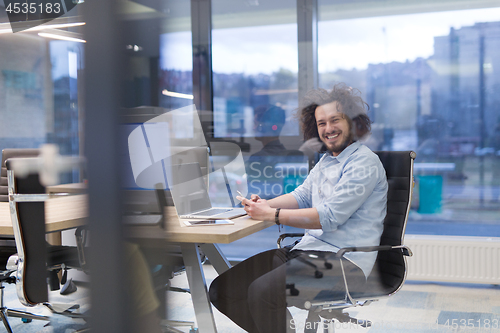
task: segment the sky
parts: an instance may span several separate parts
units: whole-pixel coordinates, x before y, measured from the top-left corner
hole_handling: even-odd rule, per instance
[[[478,22],[489,22],[500,21],[500,8],[481,9],[402,15],[330,21],[321,21],[318,25],[318,62],[319,72],[332,71],[340,69],[350,70],[354,68],[361,70],[366,69],[368,64],[385,63],[393,61],[405,62],[407,60],[412,61],[419,57],[427,58],[433,54],[434,36],[448,36],[451,27],[458,29],[465,26],[471,26]],[[295,24],[251,27],[212,30],[213,71],[217,73],[239,73],[252,74],[263,73],[270,74],[282,68],[297,72],[297,33]],[[162,49],[161,64],[162,68],[185,70],[191,70],[192,64],[190,31],[162,35],[161,40]]]

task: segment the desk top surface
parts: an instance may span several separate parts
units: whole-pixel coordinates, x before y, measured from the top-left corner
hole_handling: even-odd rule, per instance
[[[54,232],[74,228],[85,224],[87,216],[87,197],[84,195],[75,195],[58,198],[51,198],[45,202],[46,228],[46,232]],[[9,204],[8,202],[0,202],[0,235],[13,235],[13,230],[11,220]]]
[[[167,207],[166,212],[168,220],[166,230],[156,226],[127,226],[125,229],[125,235],[132,239],[142,240],[146,239],[151,240],[167,240],[172,242],[207,243],[222,243],[227,244],[274,225],[275,222],[255,220],[248,216],[245,216],[233,219],[234,225],[194,226],[190,227],[186,226],[182,226],[175,212],[175,207]]]
[[[125,226],[125,236],[131,239],[141,240],[181,242],[198,243],[230,243],[273,225],[275,222],[254,220],[248,216],[233,219],[235,225],[217,226],[200,226],[192,227],[182,226],[175,211],[175,207],[166,207],[166,212],[168,219],[167,226],[167,230],[161,228],[157,226]],[[74,195],[60,198],[52,198],[45,202],[46,228],[46,232],[54,232],[74,228],[79,226],[85,224],[88,214],[86,195]],[[12,226],[9,206],[9,202],[0,202],[0,235],[13,235],[13,230]]]
[[[86,193],[88,187],[86,183],[71,183],[69,184],[63,184],[59,185],[47,186],[46,189],[47,193],[75,193],[82,194]]]

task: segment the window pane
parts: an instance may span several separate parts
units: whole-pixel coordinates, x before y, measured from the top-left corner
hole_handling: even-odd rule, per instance
[[[248,197],[252,194],[257,194],[262,198],[271,198],[289,192],[302,183],[307,173],[307,156],[298,150],[302,140],[298,123],[295,114],[298,104],[298,58],[296,2],[268,1],[244,1],[212,0],[212,35],[214,110],[214,138],[236,142],[241,147],[246,165],[246,179],[237,179],[233,174],[226,175],[230,184],[244,182],[248,189]],[[269,228],[251,236],[221,247],[232,258],[242,259],[262,251],[276,246],[276,228]],[[223,177],[213,175],[210,180],[214,192],[224,192],[225,183]]]
[[[191,31],[179,31],[177,32],[167,32],[160,35],[160,106],[165,108],[174,109],[189,105],[193,103],[192,67],[192,56]]]
[[[499,83],[495,70],[500,66],[496,52],[500,52],[500,8],[482,8],[466,10],[446,10],[442,2],[435,2],[433,7],[388,7],[376,1],[367,6],[352,4],[348,10],[337,1],[322,0],[320,4],[319,41],[319,70],[320,86],[329,90],[338,81],[359,89],[370,106],[369,115],[373,122],[371,136],[363,139],[372,150],[413,150],[418,152],[415,167],[416,185],[407,233],[487,236],[500,230],[499,220],[500,118],[496,107]],[[350,19],[340,19],[342,7]],[[381,16],[377,13],[390,13],[392,16]],[[429,8],[436,8],[439,12],[429,12]]]
[[[219,138],[242,137],[258,137],[271,134],[260,131],[254,121],[254,117],[259,108],[274,105],[284,110],[286,120],[280,135],[285,136],[299,136],[299,126],[293,115],[297,105],[297,68],[298,68],[296,15],[287,13],[282,15],[281,21],[292,21],[281,25],[280,21],[268,16],[274,11],[264,5],[243,9],[230,6],[233,12],[228,13],[227,1],[215,0],[213,4],[213,29],[212,34],[213,50],[214,136]],[[232,22],[228,16],[237,13],[241,20]],[[267,6],[276,5],[276,1],[270,1]]]
[[[0,35],[0,66],[1,70],[0,89],[0,116],[2,120],[0,124],[0,150],[7,148],[38,148],[45,143],[54,143],[58,145],[60,153],[64,155],[79,155],[79,125],[78,80],[83,64],[83,44],[74,42],[56,41],[21,32],[16,34],[6,33]],[[72,174],[66,174],[61,177],[61,182],[79,182],[79,176],[76,171]]]

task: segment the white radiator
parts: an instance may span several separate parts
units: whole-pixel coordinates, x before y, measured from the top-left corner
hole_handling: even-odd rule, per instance
[[[491,284],[500,284],[500,237],[471,237],[449,236],[414,235],[406,235],[404,243],[413,251],[413,257],[407,257],[408,267],[407,280],[474,283]]]

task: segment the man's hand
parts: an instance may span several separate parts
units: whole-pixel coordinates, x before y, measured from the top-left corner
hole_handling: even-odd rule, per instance
[[[250,216],[255,219],[259,220],[263,220],[272,221],[274,220],[275,209],[270,207],[266,200],[261,198],[257,195],[251,195],[251,199],[241,198],[242,205],[243,205],[245,210],[248,214]]]
[[[252,194],[251,197],[251,201],[256,202],[259,200],[260,200],[262,199],[258,196],[260,195]]]

